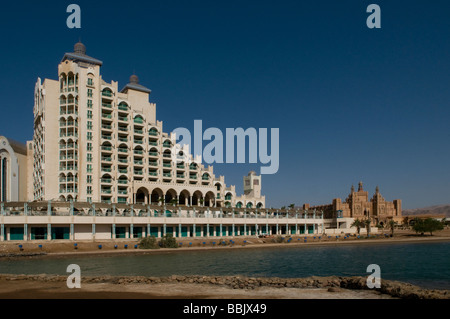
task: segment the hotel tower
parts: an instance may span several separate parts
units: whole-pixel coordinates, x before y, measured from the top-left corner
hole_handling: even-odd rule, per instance
[[[261,178],[251,171],[244,181],[245,194],[236,198],[235,186],[227,187],[223,176],[216,177],[211,166],[206,167],[193,161],[192,155],[179,153],[189,160],[172,161],[172,149],[176,142],[174,134],[163,133],[163,122],[156,119],[156,104],[149,102],[151,90],[140,84],[137,75],[131,75],[128,84],[120,88],[118,82],[105,83],[100,72],[102,61],[86,55],[86,47],[80,42],[74,45],[74,52],[65,53],[58,67],[58,80],[38,78],[35,86],[34,103],[34,132],[33,141],[27,143],[28,155],[31,159],[28,169],[28,200],[41,201],[45,200],[116,203],[177,203],[181,205],[196,205],[222,207],[265,207],[265,197],[260,195]]]

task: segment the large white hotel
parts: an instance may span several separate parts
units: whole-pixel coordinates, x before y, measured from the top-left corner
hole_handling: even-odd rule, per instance
[[[227,186],[223,176],[215,176],[212,165],[207,167],[194,161],[191,154],[183,154],[185,161],[172,161],[172,150],[176,142],[175,135],[163,132],[163,122],[156,120],[156,104],[149,102],[151,90],[140,84],[137,75],[132,75],[128,84],[120,88],[118,82],[105,83],[100,72],[102,61],[86,55],[86,47],[80,42],[74,46],[74,52],[65,53],[58,67],[58,79],[37,79],[34,96],[34,137],[24,145],[0,136],[0,166],[1,240],[62,239],[79,240],[133,238],[151,235],[160,236],[170,233],[178,237],[240,236],[244,235],[320,233],[339,227],[347,227],[351,219],[325,220],[321,212],[293,209],[283,211],[265,208],[265,197],[261,195],[261,177],[252,171],[244,178],[244,194],[238,197],[233,186]]]

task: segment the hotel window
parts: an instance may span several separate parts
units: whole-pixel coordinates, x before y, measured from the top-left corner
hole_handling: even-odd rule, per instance
[[[92,121],[87,121],[87,128],[88,130],[92,130]]]
[[[87,140],[92,140],[92,132],[87,132]]]
[[[93,84],[93,79],[89,78],[88,79],[88,83],[87,81],[88,85],[92,86]]]
[[[92,108],[93,104],[92,100],[88,99],[87,102],[87,106],[88,108]]]
[[[91,203],[92,201],[92,197],[87,197],[87,202]]]
[[[92,173],[92,164],[87,164],[87,173]]]
[[[93,96],[92,89],[88,89],[87,91],[87,95],[88,97],[92,97]]]
[[[92,154],[88,153],[87,156],[87,162],[92,162]]]
[[[88,184],[91,184],[92,182],[92,175],[87,175],[87,178],[86,179]]]
[[[92,149],[92,143],[87,143],[87,151],[92,151],[93,147]]]
[[[88,110],[87,113],[87,117],[88,119],[92,119],[93,115],[91,110]]]
[[[92,194],[92,186],[87,186],[87,194]]]

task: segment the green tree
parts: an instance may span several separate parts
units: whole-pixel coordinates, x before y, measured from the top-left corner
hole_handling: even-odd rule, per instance
[[[363,223],[364,223],[367,233],[368,238],[370,235],[371,226],[370,228],[371,221],[370,219],[366,219]]]
[[[142,238],[139,242],[138,247],[141,249],[159,249],[159,246],[156,240],[155,236],[150,236],[148,237]]]
[[[414,222],[413,230],[417,232],[415,233],[420,233],[422,234],[426,232],[430,232],[431,237],[433,235],[433,231],[442,230],[444,227],[443,223],[435,219],[431,218],[427,218],[425,219],[415,219],[415,224]]]
[[[394,232],[395,226],[397,226],[398,223],[392,219],[390,221],[389,219],[388,225],[391,231],[391,235],[392,237],[394,236]]]
[[[177,242],[175,238],[174,238],[172,234],[167,234],[162,237],[160,242],[162,248],[178,248]]]
[[[357,232],[359,236],[360,234],[360,230],[365,226],[364,222],[358,219],[355,219],[351,225],[351,227],[355,227],[357,228]]]
[[[295,204],[293,203],[289,205],[290,210],[291,209],[294,209],[295,208]]]

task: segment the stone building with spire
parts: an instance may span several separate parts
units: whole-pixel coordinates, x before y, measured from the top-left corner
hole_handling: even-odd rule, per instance
[[[304,204],[304,209],[308,209],[324,211],[325,218],[329,218],[344,219],[348,218],[364,220],[370,218],[372,222],[372,225],[385,225],[390,219],[394,219],[396,221],[401,221],[402,217],[402,202],[400,199],[396,199],[391,202],[385,200],[385,198],[380,194],[378,185],[376,188],[372,198],[369,198],[369,192],[364,190],[362,182],[359,182],[357,192],[355,189],[353,185],[352,185],[350,193],[344,202],[341,198],[334,198],[331,204],[313,206],[309,206],[309,204]]]

